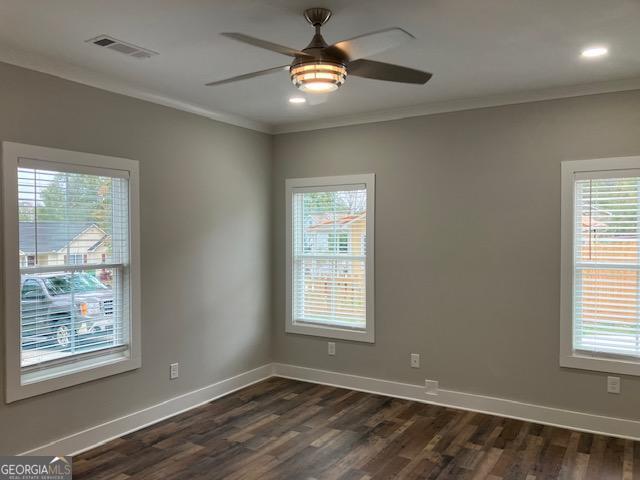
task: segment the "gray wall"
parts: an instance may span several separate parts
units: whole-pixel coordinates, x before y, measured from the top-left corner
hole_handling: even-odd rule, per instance
[[[131,158],[140,161],[141,193],[142,301],[142,369],[10,404],[0,403],[0,452],[7,454],[22,451],[265,364],[270,360],[270,216],[271,140],[269,136],[8,65],[0,63],[0,140],[12,141]],[[169,363],[180,362],[180,379],[169,381]],[[4,347],[3,329],[0,329],[0,344]],[[0,361],[4,372],[4,354]]]
[[[382,123],[272,137],[0,63],[0,139],[136,159],[140,161],[143,318],[143,365],[142,369],[6,405],[0,402],[0,453],[17,453],[259,366],[272,360],[418,384],[428,378],[440,380],[442,387],[591,412],[638,419],[639,378],[623,377],[622,396],[606,395],[604,374],[558,368],[560,160],[640,154],[640,91],[586,97],[445,114]],[[376,344],[338,342],[336,357],[326,356],[326,339],[284,334],[284,178],[370,172],[377,173],[376,264]],[[168,364],[177,361],[181,363],[181,378],[168,380]],[[410,352],[422,353],[422,369],[408,367]],[[0,329],[0,350],[5,345]]]
[[[558,367],[560,278],[560,164],[561,160],[640,155],[640,91],[635,91],[442,114],[382,123],[276,136],[274,142],[273,200],[274,204],[274,356],[280,362],[423,385],[426,378],[439,380],[442,388],[484,394],[574,410],[639,419],[640,378],[623,377],[621,395],[607,395],[604,374]],[[363,173],[376,173],[376,344],[338,342],[336,357],[328,357],[326,339],[284,333],[284,178]],[[422,354],[422,369],[409,368],[409,352]]]

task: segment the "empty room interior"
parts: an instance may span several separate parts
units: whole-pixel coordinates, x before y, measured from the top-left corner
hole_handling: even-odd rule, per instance
[[[180,0],[0,0],[0,290],[0,480],[254,479],[329,480],[442,479],[493,480],[590,479],[640,480],[640,0]]]

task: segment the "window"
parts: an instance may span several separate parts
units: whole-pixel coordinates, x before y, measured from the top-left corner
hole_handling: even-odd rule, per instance
[[[286,181],[287,203],[287,332],[369,342],[374,342],[374,317],[373,313],[374,275],[373,269],[374,193],[374,174],[333,177],[292,179]]]
[[[560,362],[562,366],[617,373],[640,375],[640,156],[597,160],[563,162],[562,205],[562,272],[561,351]]]
[[[137,163],[130,160],[4,142],[3,147],[3,175],[4,207],[6,304],[7,401],[12,401],[140,367],[139,269],[138,256],[139,246],[137,217],[138,199],[138,182]]]
[[[79,265],[83,263],[86,263],[85,256],[82,254],[69,254],[67,257],[67,263],[71,265]]]

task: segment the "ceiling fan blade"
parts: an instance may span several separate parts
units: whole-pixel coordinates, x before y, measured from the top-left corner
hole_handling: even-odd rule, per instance
[[[416,38],[406,31],[397,27],[386,29],[365,34],[333,44],[325,49],[329,54],[341,55],[351,61],[366,57],[369,57],[395,47],[400,44]]]
[[[215,86],[234,82],[242,80],[248,79],[282,71],[289,69],[289,65],[284,65],[263,70],[240,75],[225,79],[217,81],[210,82],[204,85],[209,86]]]
[[[271,42],[263,40],[240,33],[232,32],[226,32],[220,34],[226,37],[261,48],[285,55],[292,57],[301,56],[309,56],[309,55],[301,51]]]
[[[424,84],[432,77],[431,73],[392,64],[364,59],[360,59],[349,63],[347,67],[348,76],[357,76],[371,79],[380,80],[403,83],[420,84]]]

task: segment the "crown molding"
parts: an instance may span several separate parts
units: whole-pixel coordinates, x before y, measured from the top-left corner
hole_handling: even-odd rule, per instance
[[[6,63],[58,77],[67,80],[104,90],[172,108],[205,117],[213,120],[232,125],[265,133],[273,133],[270,125],[240,116],[212,110],[179,100],[148,90],[129,85],[124,82],[93,72],[86,68],[51,60],[39,55],[15,49],[3,44],[0,48],[0,62]]]
[[[362,124],[382,122],[427,115],[557,99],[633,90],[640,89],[640,77],[526,91],[425,103],[409,106],[341,116],[325,119],[302,121],[272,125],[241,116],[213,110],[173,98],[145,89],[129,85],[123,82],[72,64],[53,61],[42,56],[13,48],[3,44],[0,48],[0,61],[82,84],[172,108],[205,117],[216,121],[273,135],[316,130]]]
[[[488,96],[457,99],[422,104],[399,108],[382,110],[313,121],[290,123],[277,125],[271,130],[274,135],[339,127],[362,124],[382,122],[427,115],[491,107],[558,99],[640,89],[640,77],[626,79],[536,90],[510,93]]]

